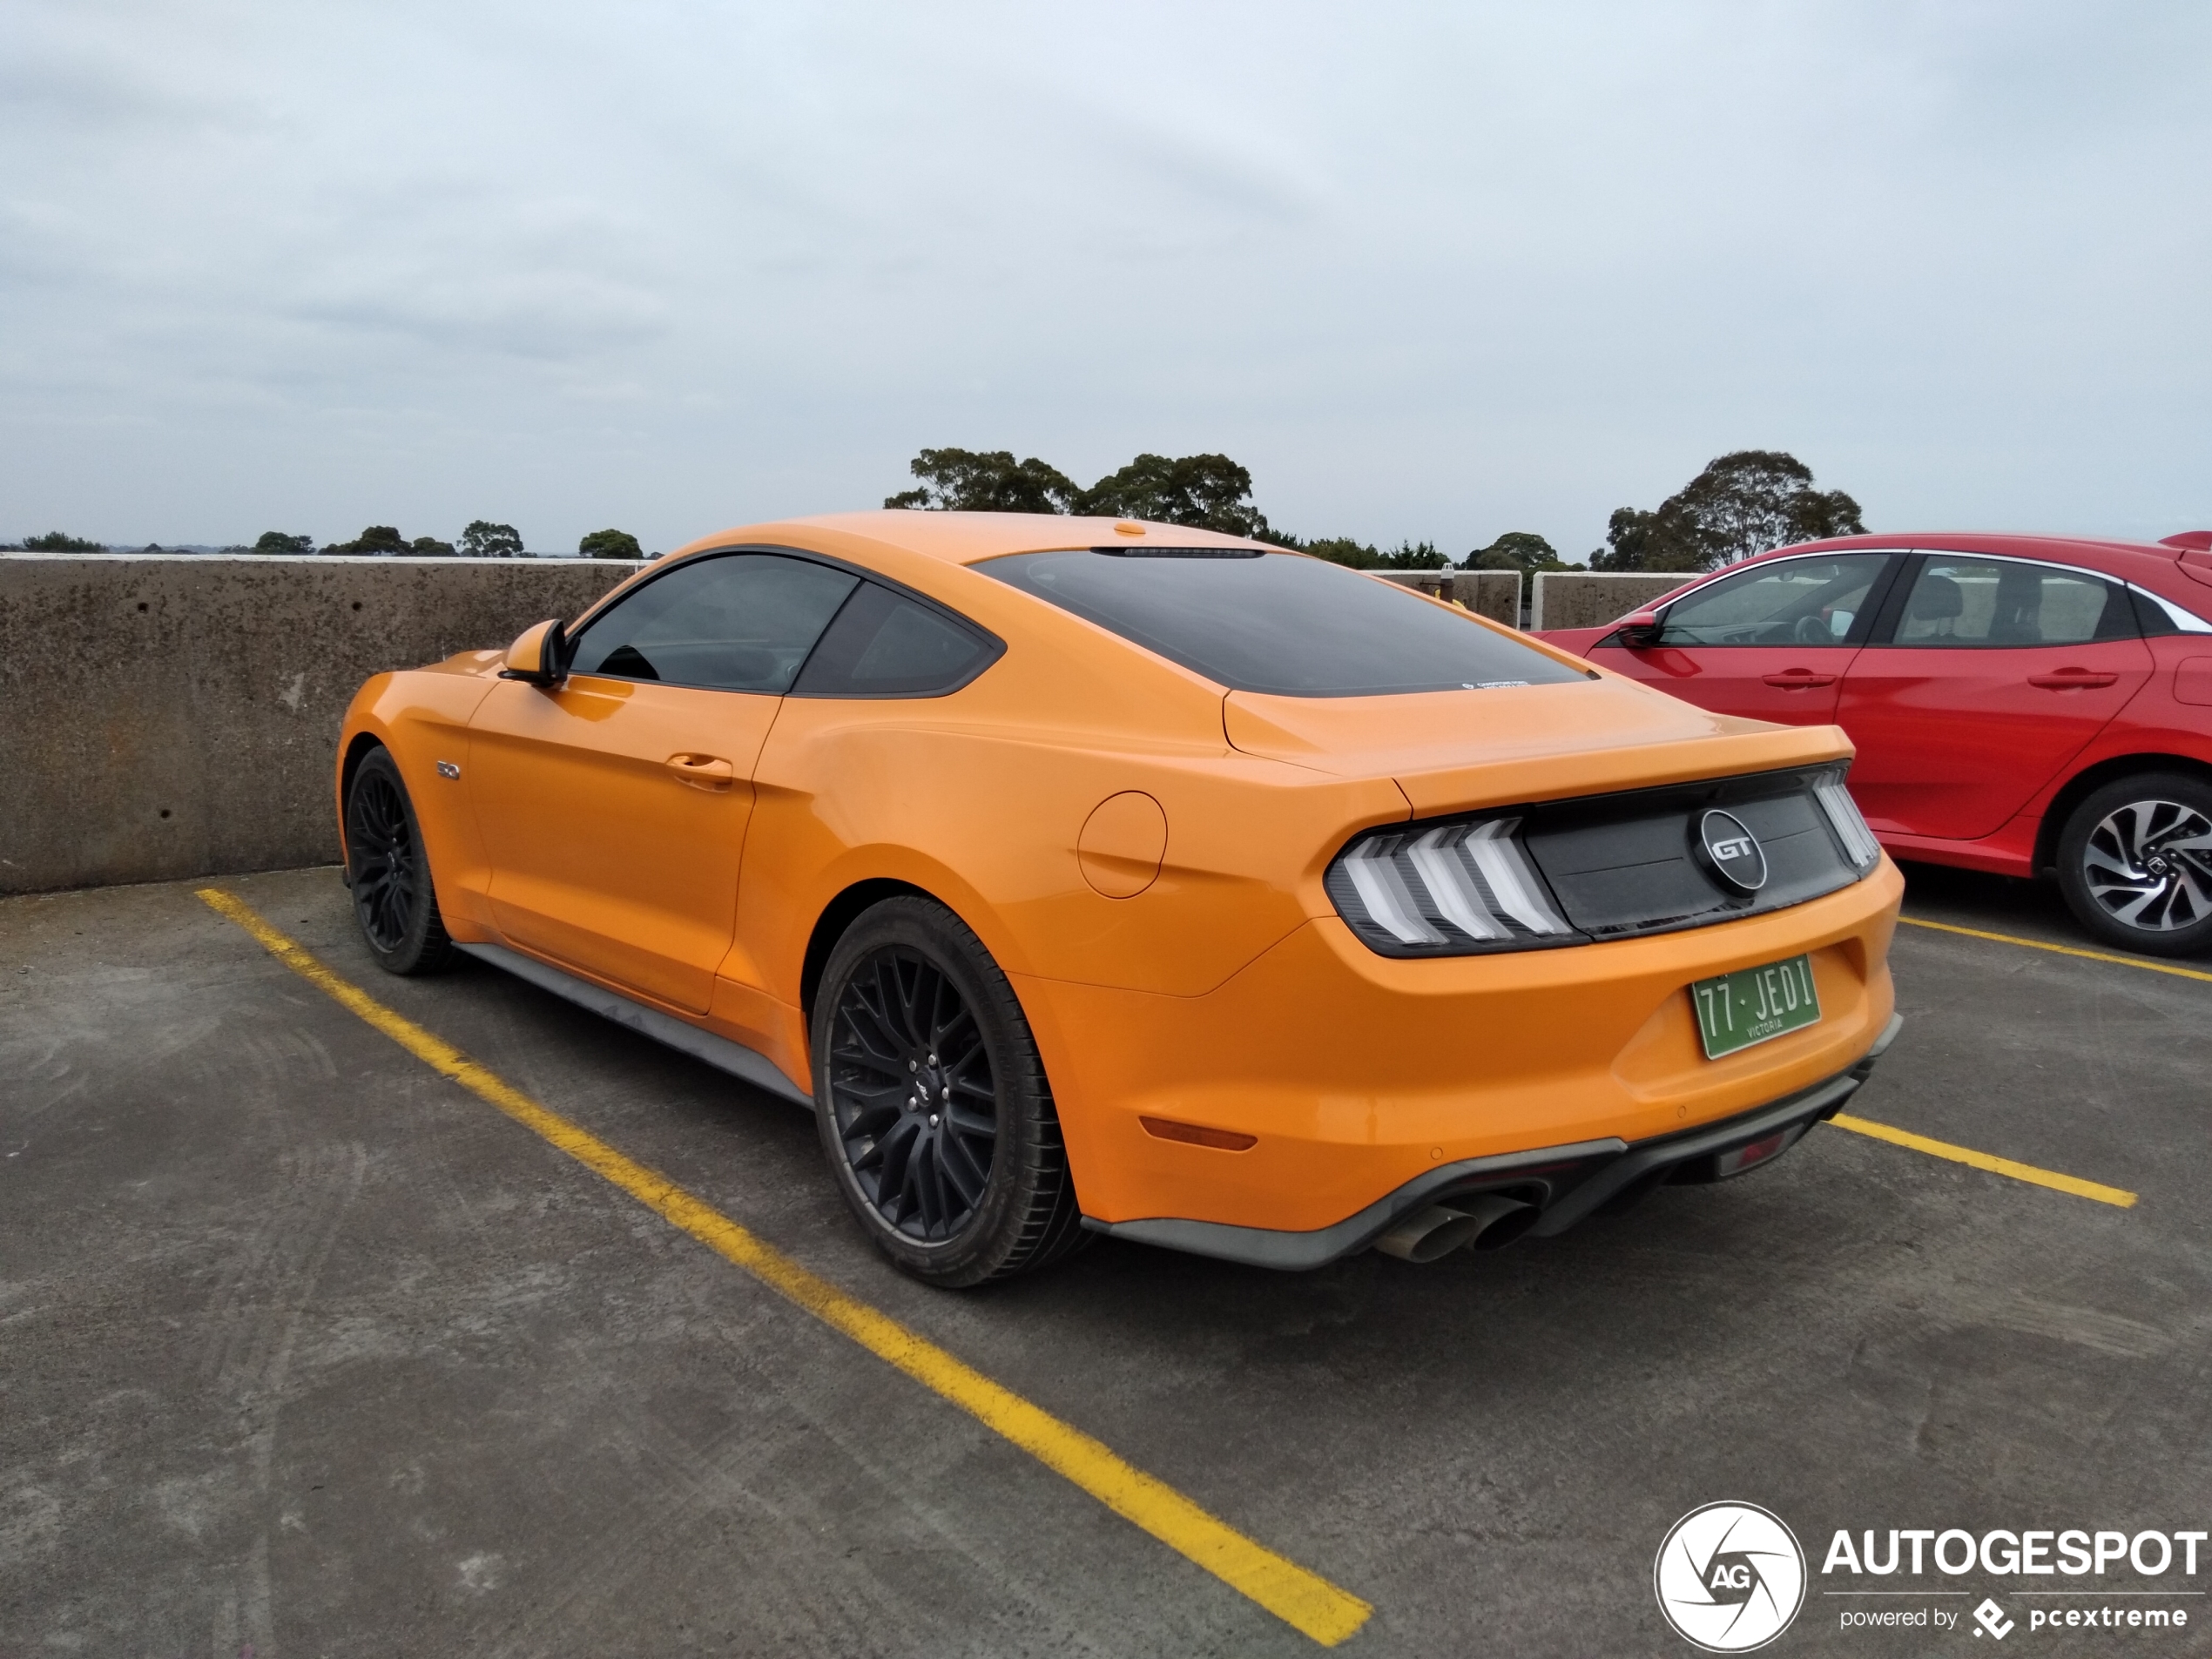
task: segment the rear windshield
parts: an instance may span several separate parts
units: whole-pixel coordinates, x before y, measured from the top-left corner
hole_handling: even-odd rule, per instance
[[[1196,549],[1134,551],[1076,550],[1014,555],[985,561],[972,568],[1054,604],[1232,690],[1302,697],[1366,696],[1577,680],[1581,674],[1461,613],[1439,607],[1409,590],[1312,557],[1285,553],[1246,554],[1236,550]]]

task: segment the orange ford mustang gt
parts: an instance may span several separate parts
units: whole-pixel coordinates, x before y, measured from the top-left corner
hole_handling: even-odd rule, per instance
[[[540,623],[509,647],[371,678],[346,717],[337,787],[349,884],[370,948],[398,974],[469,952],[813,1109],[830,1170],[861,1225],[896,1263],[933,1283],[965,1286],[1045,1264],[1096,1231],[1257,1264],[1308,1269],[1372,1245],[1412,1260],[1560,1230],[1665,1181],[1713,1182],[1764,1163],[1841,1105],[1897,1029],[1886,954],[1903,887],[1843,787],[1851,750],[1842,732],[1716,716],[1405,588],[1280,549],[1173,526],[1040,516],[881,511],[759,525],[705,539],[637,574],[571,624]]]

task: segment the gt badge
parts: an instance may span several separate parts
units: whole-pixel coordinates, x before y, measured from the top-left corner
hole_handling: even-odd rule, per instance
[[[1730,889],[1747,895],[1762,888],[1768,880],[1767,862],[1758,840],[1739,819],[1725,811],[1714,810],[1704,813],[1699,826],[1699,843],[1708,870]]]

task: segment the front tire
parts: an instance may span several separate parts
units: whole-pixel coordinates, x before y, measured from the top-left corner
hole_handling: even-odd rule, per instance
[[[875,1245],[904,1271],[934,1285],[962,1289],[1047,1265],[1086,1239],[1049,1085],[1029,1026],[1007,980],[976,936],[948,908],[925,898],[900,896],[880,902],[859,916],[831,952],[815,1001],[812,1031],[817,1119],[823,1150],[840,1191]]]
[[[2059,874],[2063,894],[2078,921],[2100,940],[2131,952],[2161,955],[2191,955],[2212,949],[2212,786],[2187,774],[2144,772],[2105,785],[2084,799],[2067,819],[2059,846]]]
[[[362,758],[349,783],[346,803],[346,846],[348,884],[362,935],[380,967],[395,974],[411,975],[437,971],[449,963],[455,952],[442,921],[419,826],[405,784],[389,752],[379,746]]]

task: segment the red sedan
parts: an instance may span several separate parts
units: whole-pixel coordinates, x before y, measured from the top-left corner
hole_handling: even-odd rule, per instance
[[[1716,572],[1611,625],[1543,634],[1599,665],[1660,687],[1710,711],[1791,724],[1839,724],[1858,745],[1849,786],[1872,831],[1894,856],[2025,877],[2054,869],[2071,908],[2090,932],[2128,950],[2180,955],[2212,948],[2212,551],[2196,531],[2156,545],[2016,536],[1859,536],[1782,549]]]

